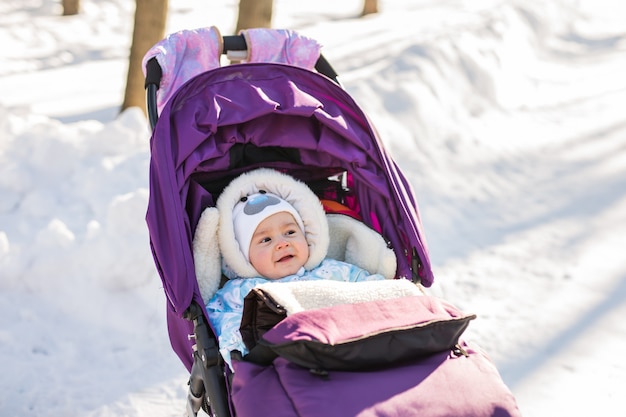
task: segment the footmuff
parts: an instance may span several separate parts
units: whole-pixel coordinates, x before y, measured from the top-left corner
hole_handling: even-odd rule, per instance
[[[487,355],[476,346],[459,339],[474,315],[465,314],[446,301],[414,292],[415,285],[399,280],[364,283],[327,283],[327,291],[312,301],[310,291],[320,292],[321,287],[316,281],[296,283],[290,287],[283,284],[272,283],[257,287],[246,299],[242,331],[252,352],[244,358],[233,362],[232,398],[239,416],[265,415],[299,417],[397,416],[416,415],[428,417],[520,417],[516,401]],[[351,303],[340,302],[347,297],[356,301]]]

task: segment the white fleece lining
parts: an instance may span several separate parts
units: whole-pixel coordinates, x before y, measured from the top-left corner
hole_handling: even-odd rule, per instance
[[[389,248],[381,235],[361,222],[351,217],[340,214],[327,214],[327,218],[331,237],[327,257],[352,264],[366,270],[372,274],[380,274],[388,279],[394,278],[397,266],[397,261],[394,251]]]
[[[270,295],[272,299],[284,308],[288,315],[303,311],[335,306],[335,305],[348,304],[394,299],[402,297],[423,295],[419,288],[413,283],[405,279],[391,280],[356,282],[342,282],[329,280],[299,281],[284,283],[271,282],[256,286]]]
[[[353,264],[373,274],[379,273],[389,280],[394,277],[396,269],[396,258],[393,250],[388,248],[382,236],[362,223],[348,216],[339,214],[329,214],[327,216],[331,238],[327,257]],[[219,217],[218,209],[210,207],[203,212],[198,224],[193,241],[193,248],[196,276],[201,294],[205,301],[210,300],[217,290],[221,279],[221,261],[217,236]]]
[[[325,215],[320,202],[305,184],[295,180],[291,177],[269,169],[260,169],[246,174],[243,180],[231,182],[218,201],[218,207],[209,207],[204,210],[195,231],[193,242],[193,251],[196,276],[201,294],[205,302],[211,299],[219,287],[222,273],[221,266],[222,256],[229,262],[242,264],[243,271],[249,274],[241,277],[260,276],[243,256],[234,237],[234,231],[232,225],[232,209],[240,197],[262,189],[283,196],[301,213],[305,226],[312,257],[305,267],[311,269],[316,266],[326,257],[351,263],[373,274],[378,273],[388,279],[394,278],[396,271],[396,259],[394,251],[389,248],[381,235],[361,222],[345,215],[339,214]],[[237,270],[229,264],[237,274],[241,272],[241,268]],[[228,227],[220,227],[225,221]]]
[[[219,220],[219,213],[217,209],[213,207],[209,207],[204,210],[197,225],[192,244],[196,277],[201,295],[204,301],[208,302],[219,288],[219,284],[221,280],[221,269],[220,252],[217,237],[217,232]]]

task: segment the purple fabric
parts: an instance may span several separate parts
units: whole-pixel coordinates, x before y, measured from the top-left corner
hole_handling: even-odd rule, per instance
[[[391,329],[400,329],[419,324],[449,320],[464,317],[463,313],[445,301],[427,296],[409,296],[395,299],[391,302],[387,300],[376,300],[366,303],[346,304],[295,313],[279,323],[263,335],[263,339],[273,344],[279,344],[300,341],[318,341],[330,345],[334,345]]]
[[[376,371],[360,372],[331,371],[325,379],[311,373],[306,369],[290,363],[282,358],[277,358],[273,365],[265,367],[246,362],[236,362],[232,390],[232,399],[238,417],[265,416],[315,417],[319,416],[332,417],[356,416],[361,417],[403,417],[407,416],[438,417],[521,417],[515,399],[500,377],[494,365],[482,352],[464,344],[469,356],[456,356],[447,351],[403,366]]]
[[[284,162],[263,166],[290,169],[294,176],[306,181],[324,173],[323,168],[342,168],[350,171],[361,214],[366,223],[379,222],[383,235],[390,240],[398,257],[398,276],[411,277],[411,266],[407,257],[414,247],[422,261],[418,272],[424,286],[432,285],[433,276],[416,203],[409,183],[386,152],[362,111],[345,91],[324,76],[300,68],[276,64],[243,64],[219,68],[200,75],[185,84],[168,102],[162,112],[151,139],[150,198],[146,217],[155,263],[162,279],[169,305],[168,322],[173,347],[189,370],[191,365],[191,342],[177,339],[188,331],[189,325],[181,316],[193,299],[203,306],[196,280],[192,254],[192,237],[202,206],[214,204],[211,195],[196,184],[199,179],[206,181],[231,179],[240,173],[229,168],[230,160],[229,151],[233,145],[248,143],[256,145],[299,148],[301,164]],[[303,166],[306,170],[292,171]]]

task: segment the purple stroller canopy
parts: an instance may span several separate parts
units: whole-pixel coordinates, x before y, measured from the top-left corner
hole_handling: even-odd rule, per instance
[[[219,68],[202,74],[188,81],[165,106],[155,127],[151,141],[150,192],[147,216],[151,247],[169,304],[168,312],[170,337],[173,347],[187,366],[191,365],[191,345],[186,336],[190,331],[189,323],[181,317],[193,300],[204,306],[197,284],[192,252],[193,232],[203,208],[214,205],[216,196],[207,190],[206,183],[225,184],[241,172],[263,166],[286,170],[305,181],[319,179],[329,173],[346,171],[350,173],[359,209],[365,223],[378,229],[391,244],[398,258],[397,277],[417,278],[425,287],[432,284],[433,276],[415,198],[411,186],[384,148],[364,113],[344,90],[324,76],[300,68],[278,64],[242,64]],[[276,162],[233,165],[233,149],[243,145],[297,149],[297,158]],[[411,254],[415,254],[419,261],[411,262]]]

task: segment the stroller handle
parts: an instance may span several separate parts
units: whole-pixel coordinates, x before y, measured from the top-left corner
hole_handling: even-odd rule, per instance
[[[148,118],[152,129],[154,128],[158,119],[158,114],[156,94],[159,88],[162,75],[162,69],[154,56],[146,63],[146,74],[145,83]],[[222,54],[228,55],[228,52],[239,51],[247,51],[247,45],[243,35],[232,35],[228,36],[223,36],[223,49]],[[326,76],[339,85],[341,85],[338,79],[338,75],[330,64],[321,53],[315,65],[315,69],[320,73]]]

